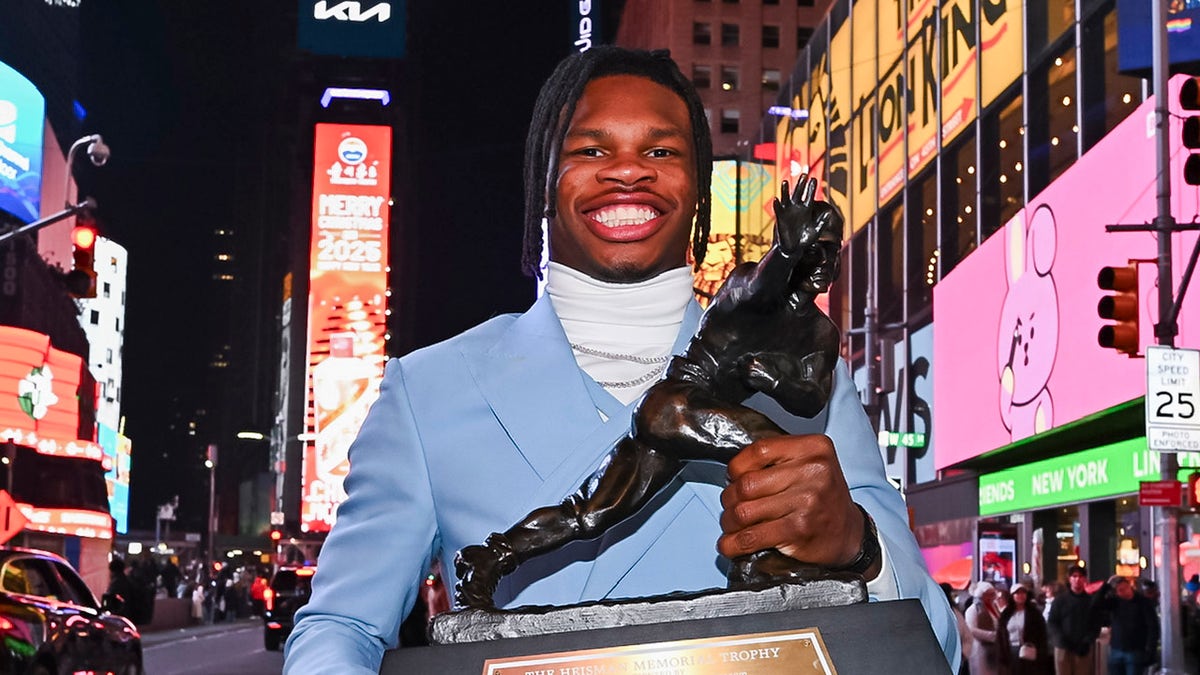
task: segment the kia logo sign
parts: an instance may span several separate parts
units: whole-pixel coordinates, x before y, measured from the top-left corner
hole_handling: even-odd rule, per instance
[[[406,0],[299,0],[298,23],[298,44],[300,48],[314,53],[327,55],[396,58],[405,57],[406,29]]]
[[[313,7],[313,16],[317,21],[328,20],[359,22],[375,20],[381,23],[386,22],[391,16],[391,5],[387,2],[380,2],[366,11],[363,10],[360,2],[349,0],[330,5],[325,0],[321,0]]]

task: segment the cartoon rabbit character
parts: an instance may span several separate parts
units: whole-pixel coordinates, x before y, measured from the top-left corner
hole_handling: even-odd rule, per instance
[[[1048,385],[1055,362],[1059,336],[1059,318],[1057,292],[1052,273],[1056,249],[1056,225],[1051,207],[1041,204],[1027,221],[1021,214],[1009,221],[1004,230],[1007,290],[998,328],[997,353],[1001,420],[1014,441],[1047,430],[1053,426],[1053,400]]]

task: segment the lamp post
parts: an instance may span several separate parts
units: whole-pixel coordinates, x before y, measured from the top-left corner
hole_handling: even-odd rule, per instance
[[[3,455],[0,458],[0,462],[6,465],[6,482],[7,492],[12,496],[13,482],[13,477],[15,466],[16,445],[14,441],[10,439],[4,443]]]
[[[207,546],[208,550],[208,560],[210,567],[215,560],[215,544],[214,539],[216,530],[215,521],[215,476],[218,448],[216,444],[208,444],[207,449],[207,456],[205,464],[209,471],[209,487],[208,532]]]
[[[67,153],[63,196],[66,207],[60,211],[12,230],[0,234],[0,242],[24,233],[33,232],[63,219],[93,210],[97,207],[95,199],[87,197],[73,204],[70,198],[70,186],[73,180],[73,166],[76,153],[86,146],[86,152],[92,164],[97,167],[105,166],[111,155],[111,150],[104,142],[100,134],[93,134],[79,139],[72,144]]]
[[[111,155],[110,149],[104,142],[100,134],[94,134],[80,138],[75,141],[68,150],[66,161],[66,167],[64,187],[64,198],[69,208],[71,204],[70,195],[70,187],[73,177],[73,164],[75,155],[79,149],[85,146],[88,157],[94,166],[100,167],[106,164]]]

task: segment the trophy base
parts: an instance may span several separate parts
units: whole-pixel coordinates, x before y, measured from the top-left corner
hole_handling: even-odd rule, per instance
[[[862,577],[855,574],[830,574],[817,577],[758,584],[735,589],[713,589],[697,592],[681,592],[658,596],[592,602],[563,606],[526,606],[513,609],[468,609],[440,614],[434,617],[429,626],[430,644],[447,645],[609,628],[817,608],[843,606],[866,602],[868,598]]]
[[[397,649],[385,652],[380,675],[409,675],[413,673],[454,673],[490,675],[529,675],[533,673],[641,673],[645,675],[710,675],[715,672],[754,675],[829,675],[861,673],[886,673],[890,675],[953,675],[919,601],[910,599],[763,613],[680,620],[674,615],[665,623],[633,625],[476,642]]]

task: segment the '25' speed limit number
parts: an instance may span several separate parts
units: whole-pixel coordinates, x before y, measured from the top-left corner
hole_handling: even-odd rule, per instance
[[[1147,370],[1146,425],[1148,446],[1154,450],[1200,452],[1200,362],[1200,350],[1188,349],[1175,349],[1163,346],[1148,346],[1145,353]]]

